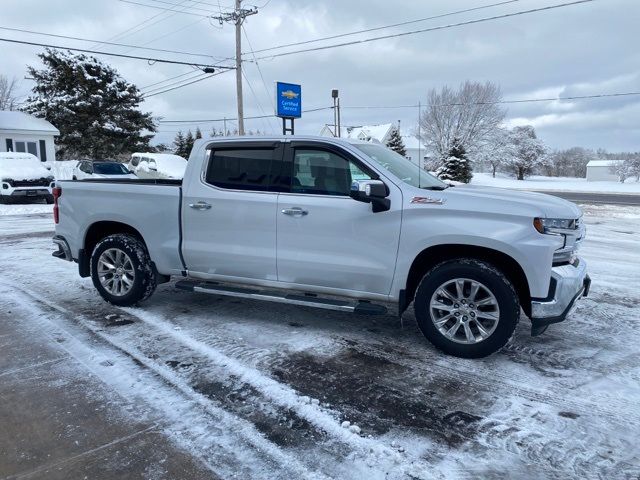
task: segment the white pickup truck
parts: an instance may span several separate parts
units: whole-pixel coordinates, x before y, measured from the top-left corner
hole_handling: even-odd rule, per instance
[[[117,306],[133,305],[148,298],[159,284],[181,276],[175,286],[186,290],[368,314],[403,313],[412,302],[419,328],[435,346],[449,354],[468,358],[488,356],[506,344],[514,332],[522,311],[531,319],[533,336],[542,333],[548,325],[565,319],[579,298],[588,294],[590,282],[584,261],[575,254],[586,233],[580,209],[572,203],[547,195],[468,186],[450,187],[382,145],[348,140],[297,136],[289,137],[202,139],[195,143],[183,180],[100,180],[59,182],[54,190],[57,257],[78,263],[80,276],[90,277],[103,299]]]

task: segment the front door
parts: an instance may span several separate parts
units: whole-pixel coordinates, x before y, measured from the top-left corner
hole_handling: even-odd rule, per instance
[[[344,150],[311,142],[292,142],[285,155],[292,171],[289,191],[281,193],[278,202],[277,264],[279,281],[322,288],[326,290],[349,291],[387,295],[390,291],[395,268],[401,224],[402,203],[400,190],[390,182],[385,182],[390,190],[391,210],[373,214],[371,204],[359,202],[349,197],[351,181],[362,179],[379,179],[378,175]]]
[[[239,147],[230,142],[224,144],[214,143],[202,172],[190,176],[184,188],[185,195],[182,202],[184,259],[191,276],[201,278],[234,281],[253,280],[276,281],[276,227],[277,191],[273,190],[271,172],[275,164],[279,167],[282,161],[283,150],[281,142],[244,142]]]

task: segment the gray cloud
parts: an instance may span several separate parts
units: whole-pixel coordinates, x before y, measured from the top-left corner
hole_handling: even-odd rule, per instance
[[[585,95],[623,91],[640,91],[640,53],[636,28],[640,20],[640,3],[623,0],[599,0],[592,3],[496,21],[370,43],[260,61],[265,86],[254,63],[246,63],[246,75],[255,93],[245,84],[246,115],[272,113],[273,81],[280,80],[302,83],[305,108],[331,105],[330,90],[339,87],[343,106],[414,104],[425,98],[428,89],[465,80],[492,81],[500,84],[506,99]],[[5,0],[0,25],[92,38],[107,39],[157,14],[150,27],[131,32],[117,41],[139,45],[149,42],[152,47],[207,53],[218,59],[231,56],[234,48],[232,28],[188,15],[167,13],[114,0],[51,2],[31,0]],[[390,2],[386,0],[353,1],[337,0],[273,0],[246,24],[247,35],[256,49],[479,6],[480,2],[470,0]],[[557,148],[576,145],[613,150],[640,150],[640,97],[508,105],[508,124],[532,123],[549,146]],[[175,119],[235,117],[234,73],[230,72],[147,100],[143,107],[161,117]],[[189,67],[149,65],[143,62],[101,57],[116,66],[125,77],[142,87],[189,71]],[[353,37],[362,38],[555,4],[561,0],[522,0],[514,4]],[[380,109],[360,110],[344,108],[342,117],[345,124],[380,123],[400,120],[408,129],[416,123],[417,109]],[[38,48],[1,44],[0,72],[22,78],[27,64],[35,65]],[[331,111],[306,114],[296,125],[299,133],[317,133],[323,124],[333,121]],[[278,131],[279,119],[247,121],[248,128]],[[161,125],[158,140],[170,142],[178,126]],[[2,32],[5,37],[42,40],[46,38]],[[126,48],[100,46],[103,50],[126,52]],[[149,55],[175,58],[179,55],[145,52]],[[23,79],[21,87],[25,94],[31,85]],[[62,45],[87,45],[58,40]],[[202,131],[210,129],[210,124],[201,124]],[[203,57],[188,57],[195,61],[204,61]]]

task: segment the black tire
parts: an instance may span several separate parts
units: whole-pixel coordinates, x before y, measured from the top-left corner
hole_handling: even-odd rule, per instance
[[[436,266],[425,274],[417,289],[415,298],[414,307],[416,317],[419,327],[427,339],[437,348],[450,355],[465,358],[480,358],[488,356],[496,352],[506,345],[513,335],[520,317],[520,306],[518,296],[513,286],[506,276],[495,267],[487,262],[472,259],[464,258],[444,262]],[[480,283],[494,296],[499,308],[498,320],[494,331],[486,338],[476,343],[459,343],[447,337],[437,328],[432,319],[430,304],[433,295],[441,286],[454,279],[468,279]],[[455,317],[442,328],[446,329],[459,317]]]
[[[46,204],[52,204],[54,203],[54,199],[53,195],[47,195],[46,194],[45,199]]]
[[[91,275],[94,286],[105,301],[118,306],[131,306],[147,299],[152,295],[156,288],[157,284],[155,272],[147,249],[142,240],[137,237],[127,234],[113,234],[102,239],[95,247],[91,255],[90,266]],[[128,292],[120,296],[110,293],[101,283],[98,271],[98,262],[102,254],[109,249],[119,249],[129,257],[133,266],[134,276],[133,283]]]

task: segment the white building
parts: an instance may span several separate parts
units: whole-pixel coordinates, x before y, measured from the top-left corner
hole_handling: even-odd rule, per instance
[[[422,168],[425,168],[427,163],[429,159],[427,152],[427,148],[416,137],[412,135],[402,135],[402,139],[405,146],[406,154],[406,158],[410,160],[413,164],[418,164],[419,160]]]
[[[0,152],[24,152],[33,154],[43,162],[51,162],[55,160],[54,137],[60,134],[59,130],[47,121],[25,113],[16,111],[0,111]]]
[[[341,127],[341,137],[361,140],[370,142],[375,141],[386,144],[390,138],[393,130],[397,128],[395,124],[389,123],[388,124],[356,126],[345,126]],[[320,132],[320,136],[330,137],[334,137],[334,126],[330,125],[325,125]]]
[[[390,138],[393,131],[398,128],[396,124],[392,123],[386,124],[341,127],[341,137],[361,140],[371,142],[379,142],[386,145]],[[406,157],[417,165],[420,158],[423,169],[428,158],[426,147],[413,135],[401,135],[406,149]],[[335,127],[331,125],[325,125],[320,132],[320,136],[333,137]]]
[[[619,179],[617,175],[611,171],[611,166],[622,162],[624,160],[590,160],[587,165],[586,181],[618,181]]]

